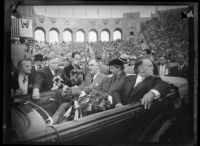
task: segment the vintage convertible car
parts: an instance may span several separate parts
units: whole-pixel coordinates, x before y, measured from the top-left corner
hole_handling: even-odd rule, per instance
[[[167,96],[154,101],[151,109],[145,110],[139,101],[135,103],[128,104],[120,108],[107,110],[74,120],[55,125],[52,125],[52,121],[51,117],[55,112],[59,105],[66,100],[61,96],[60,91],[51,91],[41,94],[40,100],[35,101],[30,98],[30,96],[26,96],[18,98],[12,103],[11,117],[12,121],[12,127],[9,135],[11,143],[18,143],[47,142],[71,144],[104,144],[142,142],[154,142],[177,143],[185,143],[187,137],[186,124],[183,120],[184,115],[180,115],[181,101],[179,91],[177,87],[169,83],[170,90]]]

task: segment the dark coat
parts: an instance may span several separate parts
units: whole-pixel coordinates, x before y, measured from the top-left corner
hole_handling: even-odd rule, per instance
[[[13,91],[15,92],[18,88],[19,90],[19,86],[18,77],[19,73],[17,72],[12,75],[11,76],[11,89],[15,90]],[[31,94],[32,93],[32,89],[33,83],[31,79],[30,75],[28,75],[28,94]]]
[[[108,93],[108,94],[112,96],[112,93],[116,87],[117,89],[125,79],[126,75],[126,74],[124,71],[122,72],[121,73],[118,77],[117,79],[115,75],[113,75],[103,82],[102,83],[102,87],[103,91]]]
[[[50,67],[45,67],[47,68],[44,68],[38,71],[35,77],[34,83],[34,87],[32,88],[37,88],[41,91],[40,92],[44,91],[48,91],[51,90],[52,86],[53,88],[53,77],[54,77],[50,69],[48,68]]]
[[[181,77],[187,79],[188,81],[188,66],[184,65],[181,70],[178,70],[178,66],[179,65],[175,66],[170,69],[170,73],[169,76]]]
[[[123,83],[117,88],[113,91],[112,95],[114,100],[114,104],[120,103],[120,102],[124,105],[135,102],[136,101],[140,101],[140,100],[149,90],[154,89],[160,92],[161,97],[166,95],[169,91],[169,87],[167,83],[160,79],[162,78],[154,76],[149,76],[135,87],[134,86],[136,81],[137,75],[130,75],[128,76],[127,76]]]

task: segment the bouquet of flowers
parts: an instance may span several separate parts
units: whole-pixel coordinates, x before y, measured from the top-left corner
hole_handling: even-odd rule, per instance
[[[72,86],[78,85],[77,86],[81,85],[81,83],[82,83],[84,79],[84,75],[81,70],[77,69],[74,69],[70,71],[70,79]]]
[[[66,117],[68,121],[71,120],[83,117],[99,112],[107,110],[112,108],[112,105],[108,99],[108,94],[104,92],[99,91],[95,89],[92,89],[91,91],[86,94],[86,95],[81,97],[76,96],[75,95],[71,101],[72,103],[72,105],[67,111],[64,115],[65,119]]]
[[[89,93],[84,96],[80,98],[79,97],[78,103],[79,103],[82,114],[82,116],[86,116],[92,114],[103,111],[110,109],[112,106],[109,100],[108,99],[108,94],[104,92],[96,90],[97,89],[92,89]]]

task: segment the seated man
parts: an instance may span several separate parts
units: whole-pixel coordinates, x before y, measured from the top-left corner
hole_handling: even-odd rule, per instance
[[[172,76],[184,78],[188,80],[189,79],[188,74],[188,70],[189,72],[188,67],[189,66],[185,65],[185,62],[184,61],[186,60],[186,56],[183,54],[178,54],[177,59],[178,65],[173,67],[170,69],[170,73],[169,76]]]
[[[153,75],[153,65],[150,59],[141,59],[136,62],[135,66],[135,70],[137,74],[138,75],[127,76],[123,83],[111,93],[114,101],[114,103],[117,107],[131,103],[142,100],[141,101],[141,102],[145,109],[149,109],[151,106],[151,102],[155,99],[164,96],[169,92],[169,88],[167,83],[161,80],[161,78]]]
[[[17,72],[12,75],[11,76],[11,91],[13,94],[13,96],[16,96],[28,94],[32,93],[32,84],[30,75],[31,73],[31,61],[26,59],[23,59],[18,62],[18,72]]]
[[[80,86],[69,87],[65,92],[67,95],[79,95],[83,96],[87,93],[91,91],[92,89],[101,90],[102,90],[102,82],[104,82],[108,78],[105,74],[101,73],[99,69],[99,64],[95,61],[97,60],[93,59],[89,61],[89,72],[86,76],[84,81],[83,82]],[[71,107],[71,103],[70,102],[66,102],[61,104],[55,113],[52,118],[54,124],[58,123],[63,120],[63,116],[67,110]]]
[[[35,77],[33,89],[33,93],[32,98],[35,99],[40,99],[40,92],[46,91],[50,91],[52,89],[53,85],[53,80],[54,76],[56,76],[55,70],[56,71],[58,69],[59,59],[55,54],[54,52],[51,52],[48,57],[48,67],[46,67],[38,71]]]

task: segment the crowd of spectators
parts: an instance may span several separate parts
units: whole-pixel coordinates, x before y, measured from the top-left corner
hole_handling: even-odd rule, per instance
[[[156,58],[165,52],[165,56],[173,61],[175,61],[177,56],[179,53],[184,53],[186,56],[188,53],[188,20],[186,19],[181,19],[181,15],[180,17],[181,12],[185,12],[187,11],[186,7],[181,9],[174,9],[162,11],[158,11],[158,17],[156,17],[148,21],[141,23],[141,29],[145,39],[149,47],[156,52],[155,54],[155,58]]]
[[[140,41],[124,40],[119,40],[107,42],[74,42],[63,42],[60,44],[52,44],[45,42],[40,42],[32,40],[26,41],[22,41],[27,44],[28,48],[26,51],[30,53],[33,57],[36,54],[42,54],[45,58],[51,50],[55,50],[55,52],[62,57],[69,58],[74,51],[80,52],[83,61],[89,58],[94,58],[94,54],[97,55],[101,55],[103,63],[107,65],[109,61],[114,58],[118,57],[122,54],[125,54],[129,56],[134,56],[138,57],[141,55],[143,47],[142,46],[144,43],[147,44],[147,49],[148,47],[151,51],[156,63],[160,56],[166,56],[168,62],[176,62],[176,58],[179,53],[184,53],[187,57],[188,51],[188,24],[187,19],[180,19],[180,13],[188,9],[175,9],[162,11],[158,11],[158,17],[155,17],[150,20],[141,23],[141,35],[142,33],[145,39]],[[12,43],[19,43],[19,40],[17,40]]]

